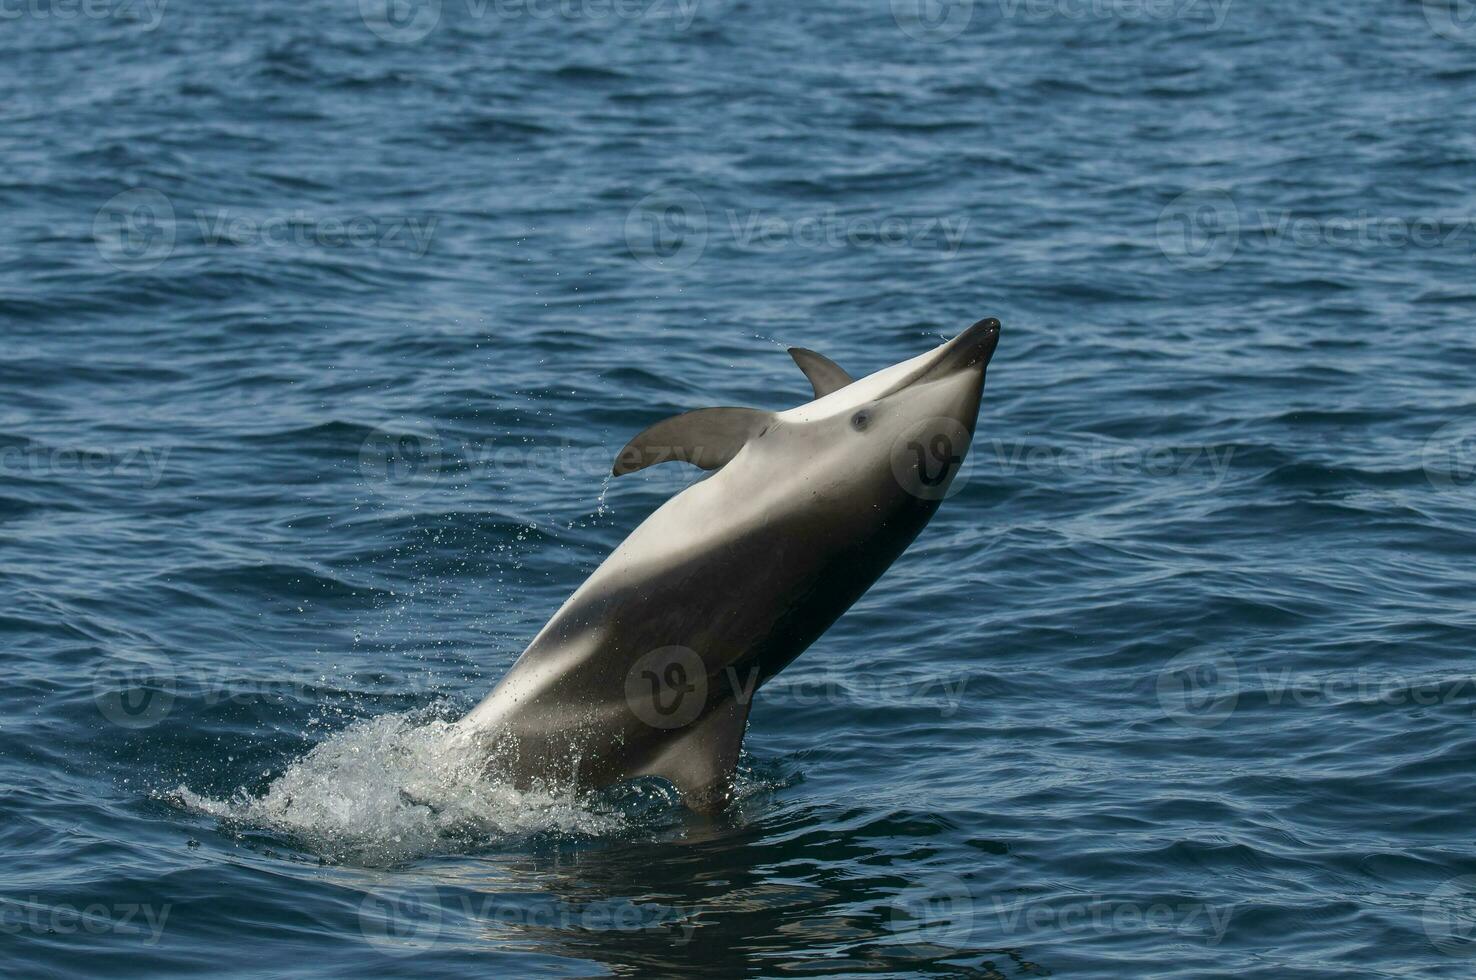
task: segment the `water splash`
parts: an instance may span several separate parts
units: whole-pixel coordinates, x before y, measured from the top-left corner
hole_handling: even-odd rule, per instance
[[[757,333],[751,335],[756,339],[765,341],[773,345],[781,351],[787,351],[795,345],[780,340],[774,337],[768,335]]]
[[[481,850],[509,841],[549,833],[594,837],[614,835],[630,829],[632,817],[624,810],[603,805],[597,798],[556,791],[521,791],[488,777],[484,753],[449,720],[418,712],[388,714],[363,720],[328,738],[291,766],[258,797],[243,792],[229,800],[214,800],[181,786],[166,795],[174,803],[237,825],[281,833],[315,854],[336,861],[370,865],[392,864],[436,853],[462,853]]]
[[[599,496],[597,501],[596,516],[601,517],[607,516],[612,512],[607,502],[607,497],[611,487],[613,475],[606,475],[603,480]]]

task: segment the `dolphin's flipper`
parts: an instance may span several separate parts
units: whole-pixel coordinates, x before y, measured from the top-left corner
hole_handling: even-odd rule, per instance
[[[734,776],[747,724],[751,702],[741,703],[731,698],[680,732],[637,774],[662,777],[672,783],[681,794],[683,803],[698,813],[715,814],[726,808],[732,801]]]
[[[837,364],[819,353],[803,348],[790,348],[789,353],[812,384],[817,399],[849,385],[853,382],[852,377]]]
[[[687,462],[706,470],[719,468],[731,460],[750,439],[762,433],[774,421],[773,413],[747,408],[707,408],[668,418],[650,427],[635,437],[619,454],[613,469],[613,475],[618,477],[664,462]]]

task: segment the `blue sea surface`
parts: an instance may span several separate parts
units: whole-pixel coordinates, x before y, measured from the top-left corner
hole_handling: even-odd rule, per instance
[[[1476,11],[1467,0],[821,0],[189,0],[17,0],[0,16],[0,650],[0,975],[7,977],[685,977],[1456,978],[1476,969]],[[448,749],[447,724],[482,698],[562,601],[650,511],[697,475],[673,465],[610,481],[614,453],[637,431],[668,414],[716,404],[788,409],[810,396],[785,347],[818,349],[858,376],[921,353],[986,315],[1005,324],[961,487],[887,576],[756,701],[732,813],[705,820],[654,781],[583,796],[509,790]]]

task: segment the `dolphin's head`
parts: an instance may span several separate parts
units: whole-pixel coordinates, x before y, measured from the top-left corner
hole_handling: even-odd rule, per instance
[[[981,320],[950,341],[933,350],[836,389],[808,403],[774,416],[774,424],[752,443],[754,464],[771,467],[785,460],[799,470],[800,486],[813,496],[827,499],[870,524],[895,525],[898,531],[916,533],[948,493],[966,455],[977,421],[986,370],[999,340],[1000,322],[993,318]]]

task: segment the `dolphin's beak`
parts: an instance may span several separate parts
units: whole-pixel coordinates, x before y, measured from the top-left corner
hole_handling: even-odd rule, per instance
[[[1000,320],[993,318],[988,318],[979,321],[951,341],[938,348],[933,359],[920,374],[907,383],[912,384],[936,380],[970,368],[978,368],[981,374],[987,366],[997,346],[1001,327]]]

